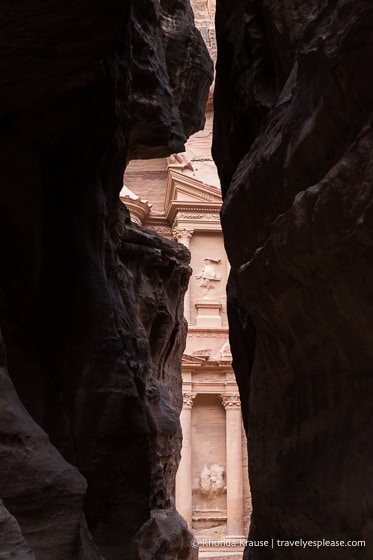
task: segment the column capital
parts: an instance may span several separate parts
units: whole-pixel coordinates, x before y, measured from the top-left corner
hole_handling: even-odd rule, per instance
[[[232,393],[230,394],[223,394],[221,395],[222,399],[223,406],[224,406],[226,410],[240,410],[241,408],[240,398],[238,393]]]
[[[189,240],[192,236],[194,232],[194,230],[190,228],[173,227],[172,230],[173,237],[178,241],[182,240],[183,239],[187,239]]]
[[[196,396],[196,394],[188,393],[183,393],[183,408],[186,409],[192,409],[194,400]]]

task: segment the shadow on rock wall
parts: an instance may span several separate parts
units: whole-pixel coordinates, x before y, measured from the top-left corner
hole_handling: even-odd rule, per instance
[[[0,558],[45,560],[111,560],[192,557],[186,524],[175,510],[172,496],[175,474],[180,455],[181,359],[187,328],[183,318],[183,297],[190,275],[188,251],[132,224],[119,198],[126,158],[165,155],[182,148],[185,138],[203,125],[203,113],[212,76],[211,60],[193,23],[189,2],[142,2],[77,2],[69,6],[57,0],[45,3],[31,2],[24,5],[3,2],[0,11],[1,80],[0,153],[2,172],[0,203],[0,325],[2,333],[0,375]]]
[[[232,268],[228,289],[232,353],[242,401],[245,426],[248,432],[249,468],[253,502],[253,515],[250,536],[259,539],[299,539],[366,540],[366,547],[285,548],[246,550],[246,559],[369,559],[372,555],[373,458],[372,454],[373,340],[373,198],[372,119],[373,7],[368,0],[309,1],[220,1],[217,7],[217,33],[218,53],[215,99],[214,155],[220,174],[224,196],[222,219],[226,247]]]

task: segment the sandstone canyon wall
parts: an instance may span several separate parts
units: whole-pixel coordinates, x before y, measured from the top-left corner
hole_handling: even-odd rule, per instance
[[[190,273],[188,251],[132,224],[127,211],[118,200],[126,158],[163,156],[183,149],[185,138],[203,125],[205,104],[213,72],[208,53],[195,27],[189,2],[182,0],[97,1],[16,3],[0,1],[0,99],[0,156],[2,172],[0,194],[0,558],[7,560],[117,560],[191,558],[190,537],[184,521],[178,516],[172,499],[174,480],[180,453],[181,359],[186,333],[182,304]]]
[[[253,502],[251,539],[366,539],[366,548],[263,548],[245,551],[245,559],[319,559],[336,560],[369,559],[373,553],[373,431],[372,410],[373,388],[373,189],[372,122],[373,96],[373,4],[367,0],[251,0],[217,1],[216,27],[218,53],[215,92],[214,157],[219,170],[224,198],[222,221],[226,247],[232,267],[228,290],[232,353],[243,406],[244,423],[248,434],[249,468]]]

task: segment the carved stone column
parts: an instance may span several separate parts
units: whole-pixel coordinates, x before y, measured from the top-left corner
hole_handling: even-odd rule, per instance
[[[222,400],[226,411],[226,450],[227,454],[226,465],[227,507],[227,536],[232,537],[243,537],[243,492],[242,469],[242,459],[241,410],[239,394],[227,394],[222,396]]]
[[[174,227],[172,231],[174,237],[177,241],[185,246],[189,251],[190,247],[190,240],[193,234],[194,230],[192,229],[182,228],[178,227]],[[185,294],[184,301],[184,316],[190,325],[190,310],[191,306],[190,295],[190,289],[189,286]]]
[[[181,453],[181,459],[176,477],[175,496],[175,504],[178,511],[184,518],[187,522],[190,530],[192,527],[192,459],[191,436],[191,417],[193,402],[196,395],[189,393],[183,393],[183,408],[181,412],[180,420],[183,436],[183,441]]]

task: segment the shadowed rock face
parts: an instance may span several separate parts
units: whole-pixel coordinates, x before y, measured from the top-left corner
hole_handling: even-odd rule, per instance
[[[52,0],[43,3],[31,2],[21,6],[12,2],[0,2],[1,85],[0,90],[0,156],[2,171],[0,199],[0,323],[1,333],[0,372],[0,557],[42,560],[110,560],[191,557],[187,527],[175,510],[172,497],[175,474],[180,455],[181,359],[186,333],[182,304],[190,273],[188,251],[132,224],[118,197],[126,158],[162,156],[182,147],[184,138],[203,124],[203,110],[211,77],[211,64],[199,34],[195,31],[188,2],[121,1],[64,3]],[[194,65],[198,79],[190,80]]]
[[[17,560],[36,560],[29,546],[25,542],[18,524],[14,518],[9,513],[2,502],[0,502],[0,526],[2,538],[0,548],[0,557],[2,560],[6,560],[10,558],[14,558]]]
[[[188,0],[163,0],[159,1],[137,0],[134,4],[134,20],[132,24],[132,46],[134,57],[132,73],[135,85],[131,107],[132,123],[128,153],[128,159],[151,157],[163,157],[184,150],[184,143],[191,134],[203,128],[205,119],[205,107],[213,74],[213,65],[199,31],[194,26],[193,13]]]
[[[250,537],[260,539],[366,539],[366,548],[322,548],[318,550],[290,548],[246,550],[246,558],[255,559],[334,559],[371,558],[373,547],[372,521],[373,513],[372,458],[373,336],[373,229],[372,182],[373,176],[372,137],[373,79],[370,69],[373,62],[373,5],[366,0],[323,2],[256,0],[248,2],[220,0],[217,6],[218,57],[215,96],[214,156],[218,166],[224,193],[222,220],[226,246],[232,268],[228,291],[232,352],[243,405],[244,422],[248,432],[249,466],[254,511]]]

